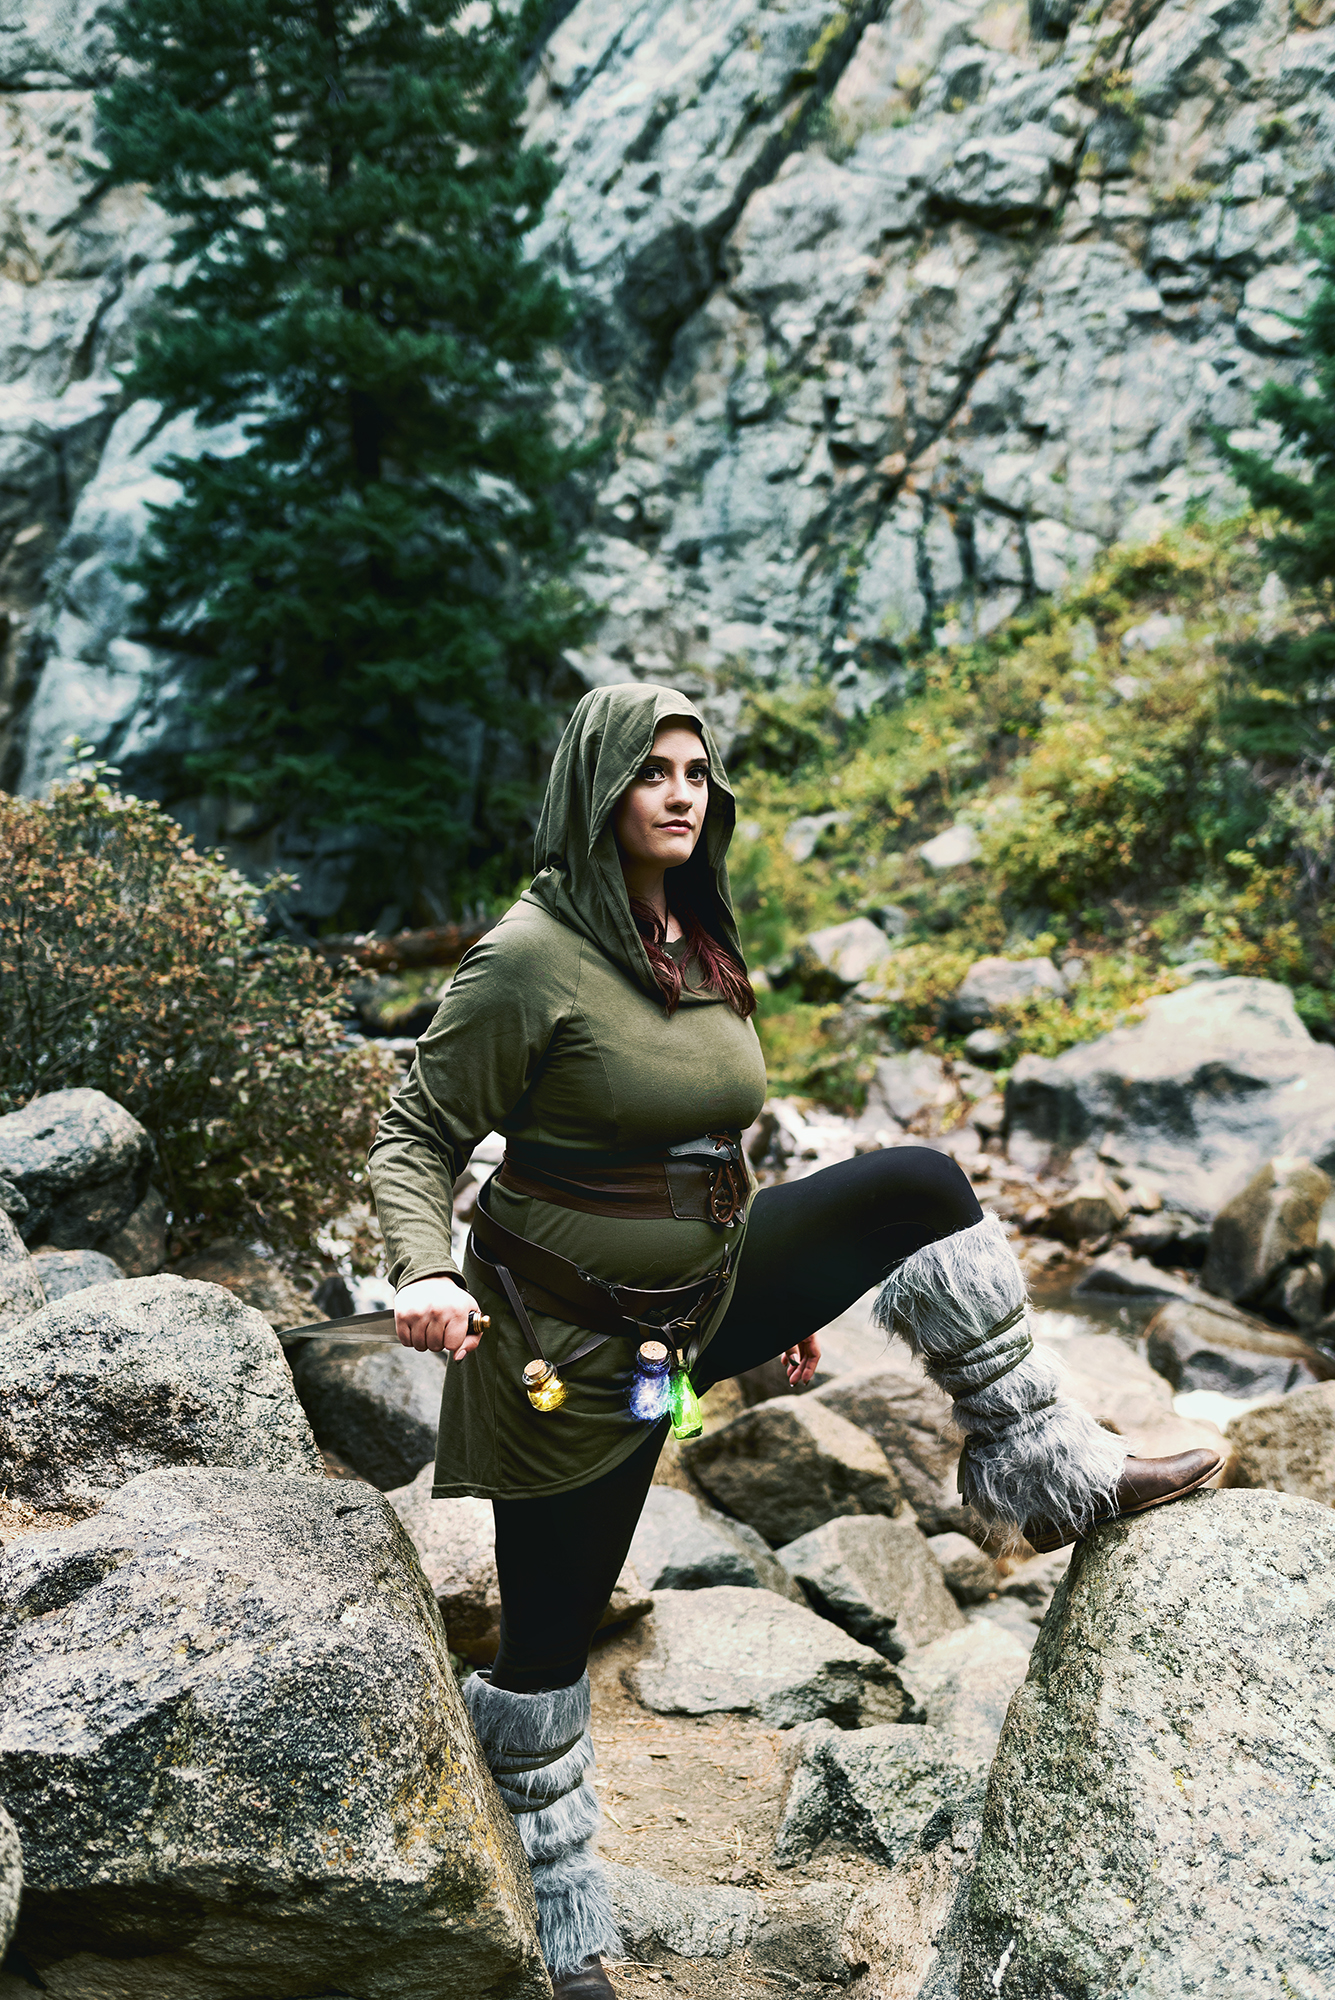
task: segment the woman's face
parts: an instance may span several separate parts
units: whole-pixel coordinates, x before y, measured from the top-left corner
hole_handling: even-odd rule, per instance
[[[709,764],[701,739],[687,725],[667,724],[656,734],[651,751],[617,806],[612,826],[624,861],[642,867],[673,868],[688,860],[703,829],[709,794]]]

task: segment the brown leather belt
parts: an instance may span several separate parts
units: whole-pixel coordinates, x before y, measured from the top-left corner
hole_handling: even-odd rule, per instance
[[[650,1337],[663,1340],[675,1353],[696,1329],[729,1282],[733,1261],[731,1247],[715,1270],[687,1286],[643,1290],[604,1281],[558,1254],[514,1233],[496,1220],[487,1209],[488,1181],[479,1191],[472,1226],[471,1247],[489,1284],[515,1301],[507,1279],[512,1272],[523,1282],[525,1299],[530,1309],[592,1331],[595,1337],[564,1358],[562,1365],[575,1361],[612,1337],[639,1343]],[[524,1315],[519,1313],[521,1327],[535,1352],[542,1355]]]
[[[507,1148],[499,1175],[499,1185],[510,1192],[581,1212],[619,1219],[661,1219],[702,1220],[726,1229],[744,1218],[749,1189],[738,1134],[724,1132],[689,1141],[646,1160],[586,1163],[577,1151],[550,1149],[545,1158]]]

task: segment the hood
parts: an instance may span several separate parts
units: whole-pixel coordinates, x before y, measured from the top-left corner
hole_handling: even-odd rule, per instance
[[[662,996],[633,920],[612,828],[613,809],[649,753],[659,728],[672,719],[685,720],[700,733],[710,761],[710,790],[704,828],[690,860],[669,874],[669,887],[682,890],[708,932],[744,964],[731,902],[725,859],[735,823],[736,805],[716,742],[696,705],[676,689],[635,681],[597,689],[581,699],[558,746],[545,795],[535,843],[535,879],[523,899],[534,902],[594,944],[648,994]],[[716,995],[682,993],[682,1003],[716,1000]]]

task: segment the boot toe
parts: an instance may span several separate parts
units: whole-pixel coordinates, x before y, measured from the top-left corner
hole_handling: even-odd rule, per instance
[[[1223,1462],[1222,1453],[1206,1448],[1195,1449],[1157,1460],[1128,1457],[1116,1493],[1118,1517],[1142,1511],[1180,1497],[1202,1485],[1219,1470]]]
[[[1171,1502],[1203,1486],[1224,1464],[1221,1452],[1207,1448],[1196,1448],[1162,1459],[1127,1458],[1115,1494],[1115,1511],[1088,1525],[1092,1528]],[[1089,1528],[1044,1520],[1033,1520],[1025,1525],[1024,1535],[1038,1553],[1049,1553],[1080,1538]]]

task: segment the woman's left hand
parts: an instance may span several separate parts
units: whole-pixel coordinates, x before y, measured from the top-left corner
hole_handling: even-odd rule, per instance
[[[820,1339],[812,1334],[785,1351],[782,1357],[791,1387],[796,1388],[809,1384],[815,1374],[821,1355]]]

